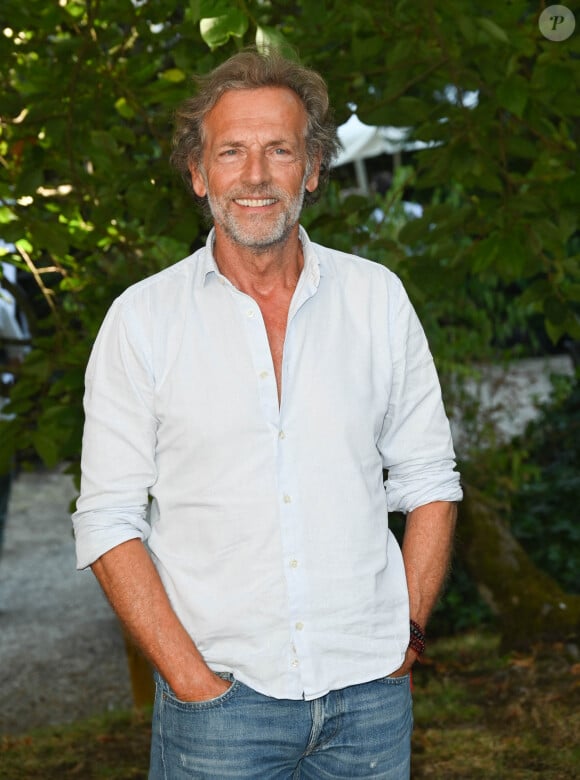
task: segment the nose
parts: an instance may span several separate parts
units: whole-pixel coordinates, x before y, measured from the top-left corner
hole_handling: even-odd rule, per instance
[[[262,184],[270,181],[270,174],[268,162],[266,155],[263,150],[254,149],[249,151],[246,157],[243,173],[244,181],[250,184],[255,185]]]

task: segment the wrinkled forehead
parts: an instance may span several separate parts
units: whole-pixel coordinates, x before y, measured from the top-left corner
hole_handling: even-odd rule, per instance
[[[301,99],[292,89],[285,87],[268,86],[266,87],[225,90],[205,116],[201,126],[202,151],[208,139],[233,132],[241,132],[245,129],[258,128],[277,130],[305,138],[308,130],[308,115]]]

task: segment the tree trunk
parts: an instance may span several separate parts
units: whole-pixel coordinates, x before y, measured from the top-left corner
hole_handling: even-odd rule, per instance
[[[134,708],[139,709],[153,705],[155,689],[151,666],[123,628],[123,634],[130,677]]]
[[[464,499],[460,507],[457,551],[478,587],[483,598],[497,616],[504,649],[524,649],[535,641],[565,639],[578,636],[580,627],[580,596],[566,594],[554,580],[537,568],[514,537],[492,501],[474,487],[467,485],[464,489]]]

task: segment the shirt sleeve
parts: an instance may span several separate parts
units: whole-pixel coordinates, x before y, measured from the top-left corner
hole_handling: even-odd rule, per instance
[[[85,416],[81,465],[81,492],[73,518],[77,555],[77,569],[85,568],[110,549],[133,538],[147,539],[150,532],[148,520],[148,501],[149,489],[156,479],[155,450],[157,423],[154,411],[154,379],[150,356],[151,352],[143,317],[137,318],[133,310],[117,301],[112,306],[102,326],[92,351],[86,373],[84,402]]]
[[[455,470],[455,456],[449,423],[443,405],[440,384],[424,331],[401,283],[397,280],[389,312],[389,327],[393,364],[393,377],[388,406],[378,446],[389,476],[385,483],[389,511],[409,512],[418,507],[434,501],[459,501],[462,497],[459,475]]]

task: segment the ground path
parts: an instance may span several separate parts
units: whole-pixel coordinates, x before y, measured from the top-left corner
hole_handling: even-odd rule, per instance
[[[38,727],[69,722],[111,709],[131,707],[131,693],[123,642],[117,623],[91,572],[76,572],[69,506],[75,492],[71,478],[57,471],[41,471],[33,473],[21,473],[14,482],[2,558],[0,564],[0,735],[22,733]]]

